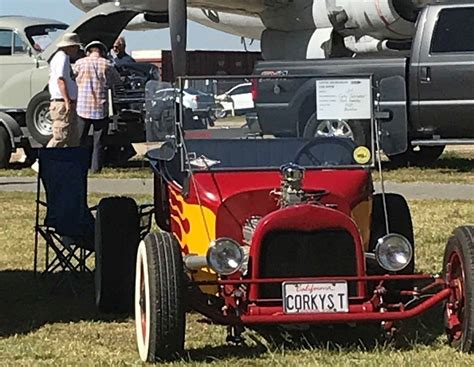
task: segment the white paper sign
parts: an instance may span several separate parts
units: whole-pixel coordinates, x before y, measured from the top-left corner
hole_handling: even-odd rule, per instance
[[[317,120],[325,120],[329,119],[333,120],[344,119],[348,120],[357,119],[372,119],[372,94],[370,80],[369,78],[348,78],[346,79],[328,79],[316,81],[316,94]]]

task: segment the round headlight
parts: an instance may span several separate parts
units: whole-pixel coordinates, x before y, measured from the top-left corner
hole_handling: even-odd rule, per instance
[[[402,270],[409,264],[413,256],[413,252],[411,244],[404,236],[397,234],[389,234],[379,239],[375,251],[376,259],[379,265],[386,270],[394,272]]]
[[[207,264],[217,273],[223,275],[229,275],[234,273],[240,269],[244,261],[244,253],[239,243],[229,238],[220,238],[212,243],[207,252]]]

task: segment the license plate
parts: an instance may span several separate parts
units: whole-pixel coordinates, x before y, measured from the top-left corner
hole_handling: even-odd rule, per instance
[[[293,282],[286,282],[282,284],[283,296],[283,302],[284,312],[287,314],[312,313],[317,313],[348,312],[348,291],[347,282],[342,281],[336,282],[313,282],[309,283]]]

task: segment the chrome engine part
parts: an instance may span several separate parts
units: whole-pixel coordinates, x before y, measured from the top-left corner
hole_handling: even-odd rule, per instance
[[[293,163],[289,163],[281,167],[281,186],[279,191],[274,193],[279,194],[279,204],[281,208],[289,206],[302,203],[306,198],[305,192],[302,188],[302,181],[304,177],[304,168],[298,165]]]
[[[261,218],[260,216],[252,216],[246,220],[242,228],[243,242],[248,245],[250,245],[256,227]]]

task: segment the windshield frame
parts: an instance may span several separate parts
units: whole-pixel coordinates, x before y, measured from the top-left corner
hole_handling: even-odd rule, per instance
[[[334,81],[355,79],[359,80],[364,79],[369,82],[368,97],[366,98],[370,98],[370,119],[361,122],[370,123],[370,147],[366,146],[366,150],[369,154],[369,160],[364,163],[326,165],[305,165],[305,169],[371,169],[375,167],[376,158],[375,151],[374,133],[376,126],[376,121],[374,116],[375,102],[375,88],[372,74],[335,76],[325,77],[315,76],[314,74],[296,75],[280,74],[276,73],[272,75],[215,76],[179,77],[174,85],[177,92],[176,101],[180,100],[182,94],[186,93],[186,87],[190,81],[201,80],[210,80],[211,82],[223,80],[241,80],[242,84],[257,80],[259,82],[270,81],[274,82],[283,81],[290,79],[309,78],[315,81],[325,80]],[[182,126],[179,121],[183,121],[184,114],[183,108],[176,108],[175,117],[175,125],[177,129],[173,137],[181,163],[181,169],[186,172],[191,168],[186,147],[188,141],[193,140],[208,139],[214,130],[196,131],[192,133],[192,138],[190,138],[190,134],[186,134]],[[246,165],[237,167],[221,166],[217,165],[202,168],[192,167],[197,172],[202,172],[207,170],[214,171],[244,171],[267,170],[274,170],[279,169],[279,165],[271,165],[269,161],[269,165],[262,165],[250,166]],[[254,137],[240,137],[240,139],[257,139]],[[218,156],[207,157],[207,158],[219,160]],[[218,142],[219,138],[212,137],[212,140]],[[266,138],[256,138],[259,140],[271,140]],[[355,162],[355,148],[353,154]],[[222,141],[228,138],[221,138]],[[277,136],[275,139],[282,139]],[[289,156],[289,161],[293,158]]]

